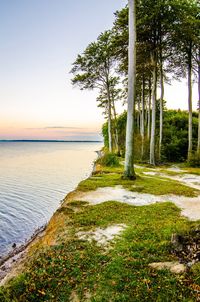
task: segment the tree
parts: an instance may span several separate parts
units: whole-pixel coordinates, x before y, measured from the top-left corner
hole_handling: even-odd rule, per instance
[[[126,138],[125,164],[124,176],[130,179],[134,179],[136,178],[134,170],[134,156],[133,152],[134,134],[134,106],[135,90],[136,82],[135,84],[136,74],[136,21],[135,0],[129,0],[129,39],[128,62],[128,100],[127,115]]]
[[[199,29],[200,25],[200,3],[197,3],[197,10],[198,12],[196,16],[196,24],[197,32],[195,44],[196,44],[195,49],[195,54],[196,52],[195,59],[197,67],[197,74],[198,92],[198,133],[197,150],[197,155],[200,156],[200,33]]]
[[[200,48],[199,46],[198,53],[197,63],[198,65],[198,139],[197,150],[197,154],[200,155]]]
[[[198,6],[196,0],[181,0],[183,1],[174,0],[173,10],[175,11],[176,15],[176,22],[173,29],[172,36],[172,40],[174,44],[174,53],[178,53],[179,59],[181,63],[180,70],[181,68],[182,73],[187,75],[188,89],[188,162],[191,159],[193,150],[193,141],[192,118],[192,80],[194,65],[193,55],[194,53],[196,39],[199,34],[199,28],[196,24],[196,22],[198,11]]]
[[[110,95],[111,103],[112,125],[113,131],[112,131],[114,139],[114,146],[117,154],[120,154],[119,141],[119,137],[117,125],[117,115],[115,106],[115,102],[122,99],[123,98],[122,89],[117,87],[119,81],[119,77],[112,77],[110,83]],[[103,113],[108,120],[108,106],[107,91],[104,91],[106,90],[102,88],[97,98],[98,106],[98,107],[103,108],[104,108],[104,112]]]
[[[115,68],[115,61],[113,53],[112,35],[112,31],[106,31],[98,37],[97,41],[90,44],[88,46],[85,50],[82,55],[78,55],[77,59],[73,64],[72,73],[74,74],[74,78],[72,80],[73,85],[77,84],[81,89],[98,89],[100,93],[106,93],[108,124],[109,150],[111,153],[113,150],[112,123],[112,108],[113,104],[112,100],[111,91],[113,87]]]

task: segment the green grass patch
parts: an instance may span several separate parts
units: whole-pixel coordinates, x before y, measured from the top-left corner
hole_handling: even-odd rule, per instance
[[[127,188],[132,191],[134,191],[152,194],[157,195],[163,195],[168,194],[181,195],[189,197],[193,197],[197,196],[200,192],[197,190],[180,183],[180,182],[173,180],[156,176],[142,176],[137,178],[133,186],[128,186]]]
[[[187,173],[191,174],[200,175],[200,168],[187,168]]]
[[[123,174],[121,170],[115,171],[111,170],[110,174],[107,169],[106,173],[102,171],[102,172],[94,175],[87,179],[81,182],[78,187],[78,190],[82,191],[86,191],[95,190],[100,187],[112,187],[120,185],[127,189],[131,191],[135,191],[139,192],[152,194],[157,195],[171,194],[180,195],[191,197],[197,196],[199,194],[199,190],[197,190],[180,183],[180,182],[173,180],[156,176],[146,176],[142,175],[142,170],[137,175],[136,180],[126,180],[121,178]]]
[[[187,230],[196,224],[188,221],[180,215],[179,209],[171,203],[154,204],[150,206],[136,207],[112,201],[93,206],[85,206],[78,212],[71,213],[70,232],[75,235],[67,239],[63,235],[57,245],[42,249],[30,261],[25,272],[0,290],[0,301],[70,301],[71,293],[75,293],[82,302],[89,296],[91,301],[174,301],[195,301],[196,297],[195,292],[186,281],[195,277],[199,271],[198,267],[188,275],[176,276],[165,270],[155,271],[149,268],[148,264],[152,262],[174,260],[174,256],[170,252],[170,240],[172,233]],[[122,223],[127,225],[121,236],[112,242],[112,248],[106,250],[98,246],[94,242],[90,243],[86,241],[80,240],[75,236],[76,232],[83,229],[103,228],[116,223]],[[63,212],[67,219],[69,213]]]

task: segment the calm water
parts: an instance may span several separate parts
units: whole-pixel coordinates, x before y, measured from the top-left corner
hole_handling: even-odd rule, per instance
[[[73,190],[81,180],[89,176],[92,170],[93,162],[97,156],[95,151],[101,149],[102,143],[76,143],[46,142],[42,143],[38,142],[0,142],[0,237],[0,257],[11,249],[13,243],[21,244],[32,235],[35,230],[45,224],[49,220],[53,213],[59,206],[61,201],[69,191]]]

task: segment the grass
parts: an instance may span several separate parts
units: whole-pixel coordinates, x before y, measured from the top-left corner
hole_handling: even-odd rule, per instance
[[[122,179],[123,171],[123,166],[115,168],[110,168],[104,167],[100,172],[81,182],[78,187],[78,190],[82,191],[86,191],[95,190],[100,187],[113,187],[119,184],[131,191],[135,191],[139,192],[152,194],[157,195],[171,194],[180,195],[191,197],[197,196],[200,192],[177,181],[159,177],[160,176],[154,176],[150,177],[142,174],[145,170],[139,169],[137,171],[137,178],[135,181]]]
[[[61,236],[56,245],[42,248],[34,255],[25,272],[0,291],[0,301],[69,301],[71,295],[74,291],[82,302],[88,295],[92,301],[195,301],[194,283],[188,282],[190,275],[176,276],[165,270],[161,271],[154,271],[148,267],[149,263],[157,261],[169,261],[175,259],[170,252],[170,239],[172,233],[187,230],[196,223],[189,222],[181,216],[179,211],[172,203],[156,204],[150,206],[136,207],[116,202],[107,202],[94,206],[81,206],[81,202],[75,201],[81,211],[75,213],[63,212],[68,222],[71,236],[67,237]],[[127,227],[120,238],[112,242],[112,248],[106,250],[98,246],[94,242],[90,243],[80,240],[75,236],[78,230],[104,227],[117,223],[125,223]],[[192,271],[191,276],[196,274]]]
[[[49,225],[45,236],[49,240],[42,239],[30,256],[24,272],[12,280],[4,287],[0,287],[0,301],[24,302],[51,301],[71,301],[73,296],[75,301],[89,301],[93,302],[114,301],[126,302],[157,301],[168,302],[185,301],[189,302],[198,300],[198,290],[200,286],[200,280],[199,276],[200,268],[198,264],[190,271],[181,275],[175,275],[166,270],[155,271],[147,265],[152,262],[177,260],[171,252],[171,237],[173,233],[187,232],[193,227],[197,226],[200,222],[190,222],[180,215],[180,211],[173,203],[159,203],[147,206],[138,207],[113,201],[91,206],[74,198],[66,201],[53,217]],[[181,185],[173,181],[163,181],[156,177],[138,177],[136,182],[121,180],[122,171],[120,167],[115,168],[103,168],[101,172],[80,183],[78,189],[86,191],[102,186],[108,186],[121,185],[132,190],[138,190],[139,187],[142,192],[165,194],[177,192],[182,195],[196,194],[196,191]],[[127,226],[122,235],[113,241],[108,249],[97,245],[94,241],[90,243],[79,239],[76,234],[80,231],[94,229],[98,227],[105,228],[110,225],[122,223]],[[50,239],[53,235],[53,245]],[[47,240],[52,244],[46,244]]]

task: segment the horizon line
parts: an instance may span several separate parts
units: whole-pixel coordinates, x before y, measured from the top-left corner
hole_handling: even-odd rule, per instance
[[[43,140],[37,139],[33,140],[29,139],[0,139],[0,142],[102,142],[104,141],[96,140]]]

